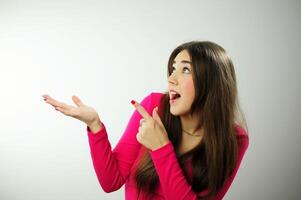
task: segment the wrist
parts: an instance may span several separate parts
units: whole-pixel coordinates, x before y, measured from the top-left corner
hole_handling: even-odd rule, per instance
[[[154,151],[163,147],[167,145],[170,141],[171,140],[166,140],[168,141],[163,142],[158,146],[150,150]]]
[[[98,119],[88,124],[87,125],[91,131],[91,132],[95,134],[96,133],[100,131],[104,128],[102,122]]]

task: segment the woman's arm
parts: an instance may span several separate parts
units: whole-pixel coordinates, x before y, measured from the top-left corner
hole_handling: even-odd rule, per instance
[[[135,110],[131,117],[125,130],[119,141],[112,152],[111,147],[108,137],[105,125],[101,123],[102,128],[98,132],[94,133],[90,130],[89,126],[87,126],[87,131],[91,155],[93,163],[94,169],[96,173],[98,180],[101,186],[105,192],[112,192],[118,190],[125,182],[130,172],[132,166],[137,157],[138,154],[141,147],[136,138],[139,126],[139,120],[141,119],[141,115]],[[141,103],[146,109],[150,114],[152,109],[152,93],[143,99]]]

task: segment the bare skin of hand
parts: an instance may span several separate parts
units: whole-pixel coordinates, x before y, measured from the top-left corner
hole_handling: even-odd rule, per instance
[[[143,145],[147,148],[151,150],[155,150],[169,143],[169,140],[168,135],[158,113],[158,107],[154,108],[153,111],[152,115],[149,115],[145,108],[137,102],[136,101],[132,101],[133,106],[135,107],[137,111],[141,114],[142,118],[140,121],[140,126],[137,133],[136,138],[139,143]]]
[[[58,111],[64,114],[64,115],[72,117],[81,121],[85,123],[90,128],[93,133],[97,132],[103,128],[97,112],[93,108],[86,105],[82,103],[82,102],[77,96],[73,95],[72,99],[76,106],[65,104],[67,103],[60,102],[49,96],[49,95],[46,94],[41,96],[43,97],[45,102],[51,105]]]

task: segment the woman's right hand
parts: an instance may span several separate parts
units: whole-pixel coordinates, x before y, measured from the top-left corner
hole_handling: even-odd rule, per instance
[[[100,129],[101,127],[101,122],[99,119],[98,113],[93,108],[86,105],[82,103],[80,99],[76,96],[72,96],[72,99],[76,106],[68,105],[62,102],[60,102],[45,94],[41,96],[43,97],[45,102],[51,105],[57,110],[64,114],[64,115],[72,117],[77,119],[87,124],[92,131],[92,132],[96,132],[97,130],[95,129]],[[94,131],[92,129],[93,127]]]

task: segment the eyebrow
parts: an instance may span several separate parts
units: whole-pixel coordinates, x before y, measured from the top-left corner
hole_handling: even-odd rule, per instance
[[[179,63],[186,63],[191,64],[193,63],[187,60],[183,60]],[[173,65],[174,64],[177,62],[173,61]]]

